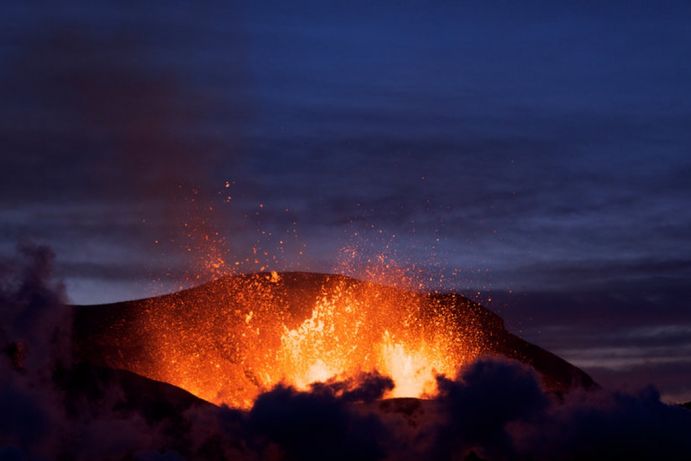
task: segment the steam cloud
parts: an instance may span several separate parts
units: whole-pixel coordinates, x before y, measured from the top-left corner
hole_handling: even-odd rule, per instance
[[[70,314],[62,285],[51,280],[52,252],[44,247],[23,247],[20,251],[23,261],[18,267],[3,267],[0,291],[2,358],[0,362],[0,460],[66,459],[85,460],[131,459],[142,460],[229,459],[330,460],[448,460],[465,459],[508,460],[689,459],[691,455],[691,414],[687,409],[663,404],[654,388],[635,394],[614,393],[603,390],[557,396],[546,393],[533,371],[518,363],[496,358],[484,358],[468,366],[456,378],[438,377],[439,396],[430,402],[408,399],[384,402],[378,401],[393,384],[388,377],[369,373],[349,382],[316,383],[308,393],[281,385],[261,395],[249,412],[213,406],[171,386],[146,380],[133,374],[91,367],[69,361]]]

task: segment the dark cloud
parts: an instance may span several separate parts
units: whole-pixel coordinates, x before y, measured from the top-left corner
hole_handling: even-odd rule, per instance
[[[329,396],[347,402],[361,402],[368,403],[382,399],[386,392],[394,389],[394,382],[390,377],[384,376],[375,371],[368,373],[363,373],[358,376],[345,381],[331,381],[323,383],[314,383],[311,387],[311,393]]]
[[[456,459],[459,453],[474,453],[485,459],[577,460],[634,459],[683,459],[691,453],[691,445],[685,435],[691,425],[691,413],[681,408],[662,404],[655,390],[649,389],[636,394],[615,393],[600,390],[581,393],[577,391],[560,398],[544,394],[535,373],[516,363],[493,360],[482,360],[466,368],[455,382],[440,378],[441,392],[439,400],[444,409],[445,417],[436,429],[437,442],[435,446],[437,459]]]
[[[64,406],[65,395],[56,382],[56,377],[63,375],[71,369],[71,309],[65,303],[65,294],[62,285],[52,278],[53,254],[49,248],[29,245],[19,248],[20,257],[14,267],[4,268],[0,282],[0,311],[1,315],[0,344],[3,353],[0,359],[0,405],[3,415],[0,424],[0,444],[9,456],[16,456],[20,459],[49,459],[58,457],[74,448],[65,445],[78,433],[79,448],[74,451],[84,455],[83,459],[93,459],[94,451],[89,454],[89,448],[103,450],[99,437],[109,431],[98,432],[97,427],[113,429],[118,436],[110,440],[142,440],[136,420],[119,422],[107,416],[91,425],[79,420],[70,421]],[[123,444],[122,449],[130,449],[131,445]]]
[[[383,459],[385,454],[382,445],[386,437],[384,426],[373,416],[360,416],[347,407],[347,401],[324,392],[301,393],[289,388],[280,386],[272,391],[258,396],[248,417],[248,423],[256,433],[264,436],[281,447],[287,460],[321,460],[328,452],[328,458],[336,460],[370,460]],[[344,398],[350,398],[354,394],[344,394]]]
[[[624,283],[641,278],[646,282],[653,273],[658,280],[670,279],[687,280],[691,277],[691,259],[679,258],[637,258],[629,260],[592,259],[543,265],[534,264],[516,267],[514,272],[520,277],[527,279],[537,277],[548,287],[557,287],[566,285],[571,289],[579,286],[604,290],[608,288],[615,290]],[[570,281],[567,285],[566,281]]]
[[[549,401],[533,371],[516,363],[493,360],[480,360],[466,369],[456,382],[443,377],[438,378],[440,393],[438,400],[444,409],[445,415],[443,422],[436,430],[433,459],[453,459],[460,453],[468,452],[474,449],[480,451],[480,456],[490,459],[501,459],[514,450],[512,438],[507,431],[508,424],[515,421],[530,421],[545,410],[548,406]]]
[[[683,460],[691,454],[691,444],[686,436],[691,422],[691,414],[683,408],[665,405],[660,402],[658,393],[652,388],[635,395],[614,393],[569,396],[564,403],[554,406],[543,416],[541,421],[532,427],[522,425],[515,428],[518,451],[527,451],[533,459],[587,459],[596,460],[619,459],[656,459]]]
[[[53,280],[53,254],[49,247],[26,245],[19,248],[20,257],[15,266],[0,266],[0,317],[2,324],[0,331],[0,341],[4,343],[5,351],[16,369],[48,370],[62,364],[69,356],[71,325],[70,309],[65,305],[66,297],[63,285]]]
[[[629,328],[680,324],[685,325],[689,323],[687,312],[688,286],[683,277],[670,279],[631,281],[621,284],[612,283],[611,289],[603,288],[576,290],[556,289],[548,291],[519,291],[514,292],[496,291],[487,293],[498,310],[513,327],[523,330],[527,328],[541,329],[562,326],[589,328]]]

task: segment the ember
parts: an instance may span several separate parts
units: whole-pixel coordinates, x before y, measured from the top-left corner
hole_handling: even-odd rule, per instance
[[[304,390],[315,382],[353,379],[361,373],[374,372],[391,377],[396,385],[385,397],[424,397],[436,394],[436,375],[455,376],[461,366],[476,357],[482,349],[480,336],[455,318],[450,307],[414,290],[405,290],[373,282],[362,282],[343,276],[331,276],[315,287],[306,281],[312,274],[270,272],[224,278],[196,289],[195,296],[171,296],[149,300],[134,326],[146,338],[145,357],[135,362],[123,363],[124,367],[141,374],[179,386],[210,402],[243,408],[250,407],[258,394],[282,382]],[[401,283],[410,283],[404,276]]]

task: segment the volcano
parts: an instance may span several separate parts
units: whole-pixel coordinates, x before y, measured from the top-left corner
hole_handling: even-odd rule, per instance
[[[507,331],[501,318],[486,308],[456,293],[425,292],[363,281],[341,275],[295,272],[270,272],[223,277],[203,285],[159,297],[101,305],[74,306],[74,345],[79,360],[96,366],[125,370],[153,380],[169,383],[212,403],[249,408],[257,395],[280,383],[306,388],[311,382],[347,379],[359,372],[376,372],[393,378],[395,388],[387,397],[423,397],[434,394],[431,384],[437,374],[455,375],[463,365],[482,356],[500,356],[519,361],[536,370],[546,390],[563,393],[575,388],[598,387],[586,373],[559,357]]]

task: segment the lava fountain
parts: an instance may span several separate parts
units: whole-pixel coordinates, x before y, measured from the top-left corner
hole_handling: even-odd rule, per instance
[[[268,375],[267,385],[281,380],[303,389],[315,381],[343,380],[363,372],[377,371],[392,378],[395,384],[391,396],[404,397],[419,397],[433,392],[436,373],[454,374],[457,364],[450,357],[460,352],[461,338],[447,334],[451,326],[443,322],[443,316],[430,324],[425,323],[420,314],[420,305],[414,296],[387,296],[386,290],[368,283],[356,290],[343,279],[324,291],[317,300],[308,318],[292,329],[284,325],[276,357],[275,372]]]
[[[425,397],[436,393],[436,375],[454,376],[460,367],[477,356],[482,350],[482,330],[466,316],[460,319],[449,298],[338,275],[275,272],[223,277],[205,285],[165,296],[133,302],[124,318],[111,322],[98,341],[108,345],[106,361],[109,366],[123,368],[148,377],[173,384],[211,402],[242,408],[250,407],[257,395],[281,383],[305,390],[314,382],[355,381],[363,373],[376,372],[391,378],[396,386],[385,397]]]

